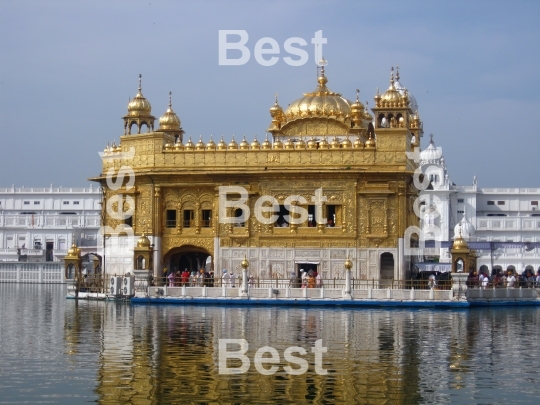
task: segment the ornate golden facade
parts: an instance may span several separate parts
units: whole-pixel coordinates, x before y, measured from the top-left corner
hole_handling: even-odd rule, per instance
[[[260,277],[287,277],[302,261],[315,263],[326,278],[340,277],[347,255],[354,259],[353,275],[361,279],[404,278],[407,270],[401,241],[407,227],[419,224],[412,207],[418,192],[411,181],[417,163],[406,154],[419,144],[423,126],[406,89],[396,87],[393,72],[388,90],[381,95],[377,89],[372,115],[358,99],[352,102],[329,90],[323,67],[316,89],[294,102],[284,111],[277,102],[270,108],[271,122],[266,139],[221,141],[185,140],[178,116],[174,113],[171,101],[158,129],[153,129],[154,121],[149,102],[143,97],[140,84],[138,94],[130,103],[124,121],[125,134],[121,136],[119,146],[104,150],[101,176],[95,178],[104,188],[105,203],[118,194],[131,197],[135,205],[132,218],[115,219],[105,212],[104,224],[116,230],[125,223],[133,227],[137,236],[146,231],[154,246],[154,272],[160,276],[163,267],[178,268],[178,255],[196,253],[202,255],[196,266],[204,265],[204,259],[209,255],[217,275],[224,268],[241,271],[240,262],[246,254],[252,264],[250,270]],[[289,195],[303,196],[309,202],[317,189],[322,188],[326,201],[322,208],[325,219],[331,215],[334,227],[311,221],[286,227],[260,223],[253,214],[239,225],[218,223],[219,186],[242,186],[249,194],[248,205],[253,213],[259,196],[273,196],[281,205]],[[118,190],[108,187],[107,176],[118,174],[122,167],[132,169],[135,175],[133,186],[127,180]],[[381,254],[391,254],[393,268],[385,276],[382,271]],[[129,204],[123,203],[125,213],[129,211]],[[141,130],[143,124],[149,129],[145,134]],[[137,125],[136,135],[130,128]]]

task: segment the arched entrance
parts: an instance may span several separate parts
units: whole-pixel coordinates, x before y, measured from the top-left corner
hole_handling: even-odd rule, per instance
[[[487,265],[482,265],[481,267],[480,265],[479,272],[484,274],[489,275],[489,269]]]
[[[394,278],[394,257],[392,253],[386,252],[381,254],[380,259],[380,280],[390,280]]]
[[[206,249],[191,245],[183,245],[183,246],[171,249],[165,256],[163,262],[168,271],[167,274],[171,272],[182,271],[186,269],[190,272],[198,273],[200,269],[204,269],[207,272],[213,271],[212,265],[207,265],[207,259],[212,256]]]

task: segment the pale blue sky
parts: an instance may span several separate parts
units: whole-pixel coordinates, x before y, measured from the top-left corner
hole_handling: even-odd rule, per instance
[[[100,174],[99,150],[122,135],[128,98],[136,94],[138,73],[143,73],[143,93],[152,104],[152,112],[158,119],[167,108],[169,90],[173,92],[173,108],[179,115],[187,135],[231,139],[263,137],[270,121],[269,110],[276,92],[283,107],[315,87],[316,71],[311,37],[320,29],[329,42],[324,47],[330,88],[353,100],[356,88],[361,89],[361,99],[372,104],[376,88],[387,89],[390,67],[400,64],[401,82],[416,97],[426,136],[422,139],[424,148],[433,132],[436,145],[443,147],[452,182],[468,185],[476,173],[481,187],[538,187],[540,104],[538,96],[540,77],[540,1],[243,1],[231,2],[219,1],[9,1],[0,1],[0,186],[87,185],[87,178]],[[247,45],[252,51],[257,39],[272,36],[281,46],[288,37],[303,37],[308,43],[309,63],[300,67],[290,67],[281,60],[271,68],[258,65],[253,56],[245,66],[218,66],[218,31],[225,29],[247,30],[250,39]]]

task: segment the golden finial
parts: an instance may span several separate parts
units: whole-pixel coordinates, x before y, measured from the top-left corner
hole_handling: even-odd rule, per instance
[[[278,93],[276,93],[275,96],[275,103],[277,106],[278,102]]]
[[[360,90],[358,89],[356,89],[356,102],[359,102],[359,96]]]
[[[139,74],[139,81],[138,92],[141,93],[142,89],[142,74]]]
[[[390,82],[392,88],[394,85],[394,67],[391,67],[391,75]]]
[[[321,72],[320,77],[318,77],[319,86],[322,88],[327,82],[328,81],[326,77],[325,76],[325,67],[327,64],[327,62],[324,57],[319,61],[318,65],[321,67]]]
[[[170,91],[169,94],[169,109],[172,109],[172,91]]]
[[[396,80],[398,81],[400,80],[399,71],[399,65],[396,65]]]

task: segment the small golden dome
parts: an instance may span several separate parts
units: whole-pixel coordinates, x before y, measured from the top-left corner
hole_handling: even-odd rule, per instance
[[[459,233],[459,235],[454,241],[452,246],[452,250],[459,250],[468,249],[468,245],[465,239]]]
[[[160,126],[159,129],[168,130],[180,130],[181,122],[179,118],[176,114],[172,109],[172,92],[169,92],[169,104],[168,108],[162,117],[160,117],[159,122]]]
[[[283,115],[283,111],[282,107],[278,104],[278,100],[277,95],[276,93],[275,99],[275,103],[270,109],[270,113],[272,118],[279,117]]]
[[[195,146],[191,139],[191,135],[188,141],[185,146],[185,150],[187,151],[191,151],[195,149]]]
[[[79,257],[80,255],[80,250],[75,243],[74,241],[70,249],[68,249],[67,255],[73,257]]]
[[[150,247],[150,240],[146,237],[144,231],[141,236],[138,240],[137,243],[137,247],[141,248],[142,247]]]
[[[120,145],[119,145],[114,148],[114,152],[121,152],[122,150],[122,149]]]
[[[294,143],[291,138],[288,138],[284,144],[284,149],[294,149]]]
[[[202,139],[202,135],[200,135],[200,139],[196,145],[195,148],[197,150],[205,150],[206,145],[204,143]]]
[[[356,91],[356,98],[355,102],[351,104],[351,113],[360,115],[362,114],[364,110],[364,106],[359,100],[359,94],[360,90],[358,88]]]
[[[234,136],[233,134],[231,142],[228,145],[228,149],[232,150],[236,150],[238,149],[238,145],[234,138]]]
[[[260,149],[261,146],[258,140],[257,139],[256,135],[255,138],[253,142],[251,144],[251,149],[256,149],[254,150]]]
[[[244,135],[243,139],[240,144],[240,146],[239,144],[241,150],[245,150],[249,149],[249,144],[246,140],[245,135]]]
[[[127,109],[128,109],[128,116],[136,117],[137,116],[149,116],[151,113],[151,106],[149,102],[142,94],[141,85],[141,80],[142,76],[140,73],[139,78],[139,83],[138,92],[134,98],[129,101]]]
[[[273,149],[281,149],[283,148],[283,144],[279,138],[275,140],[272,146]]]
[[[353,146],[354,148],[359,149],[363,148],[364,146],[364,144],[361,139],[359,135],[355,141],[354,140]]]
[[[392,66],[391,74],[390,85],[386,92],[382,95],[381,100],[381,104],[392,107],[395,106],[399,106],[402,101],[402,97],[399,91],[395,88],[394,83],[393,67]]]
[[[206,145],[206,149],[209,150],[214,150],[216,149],[216,145],[214,141],[213,142],[213,138],[211,135],[210,140]]]
[[[217,149],[220,150],[226,150],[227,148],[227,146],[224,140],[223,136],[222,136],[220,141],[217,146]]]
[[[270,149],[273,147],[268,139],[268,135],[267,133],[266,137],[261,146],[261,149],[266,150]]]
[[[340,148],[340,142],[338,138],[336,137],[335,136],[330,145],[331,149],[336,149]]]
[[[304,149],[306,148],[306,144],[304,140],[301,137],[296,143],[295,148],[298,149]]]
[[[375,141],[372,137],[370,133],[368,140],[365,143],[365,148],[369,148],[371,149],[375,148],[376,144],[375,145]]]
[[[165,150],[167,151],[171,151],[173,149],[173,145],[171,143],[167,142],[165,145]]]
[[[348,149],[352,147],[352,143],[347,136],[346,139],[343,140],[341,144],[342,148]]]
[[[178,140],[174,145],[174,150],[179,151],[184,150],[184,146],[182,142],[181,142],[179,138]]]
[[[307,149],[317,149],[317,144],[316,140],[312,137],[307,143]]]
[[[329,145],[326,136],[319,142],[319,149],[328,149]]]
[[[370,113],[368,107],[368,103],[366,100],[366,104],[364,112],[364,119],[368,121],[368,122],[372,122],[373,121],[373,117]]]

